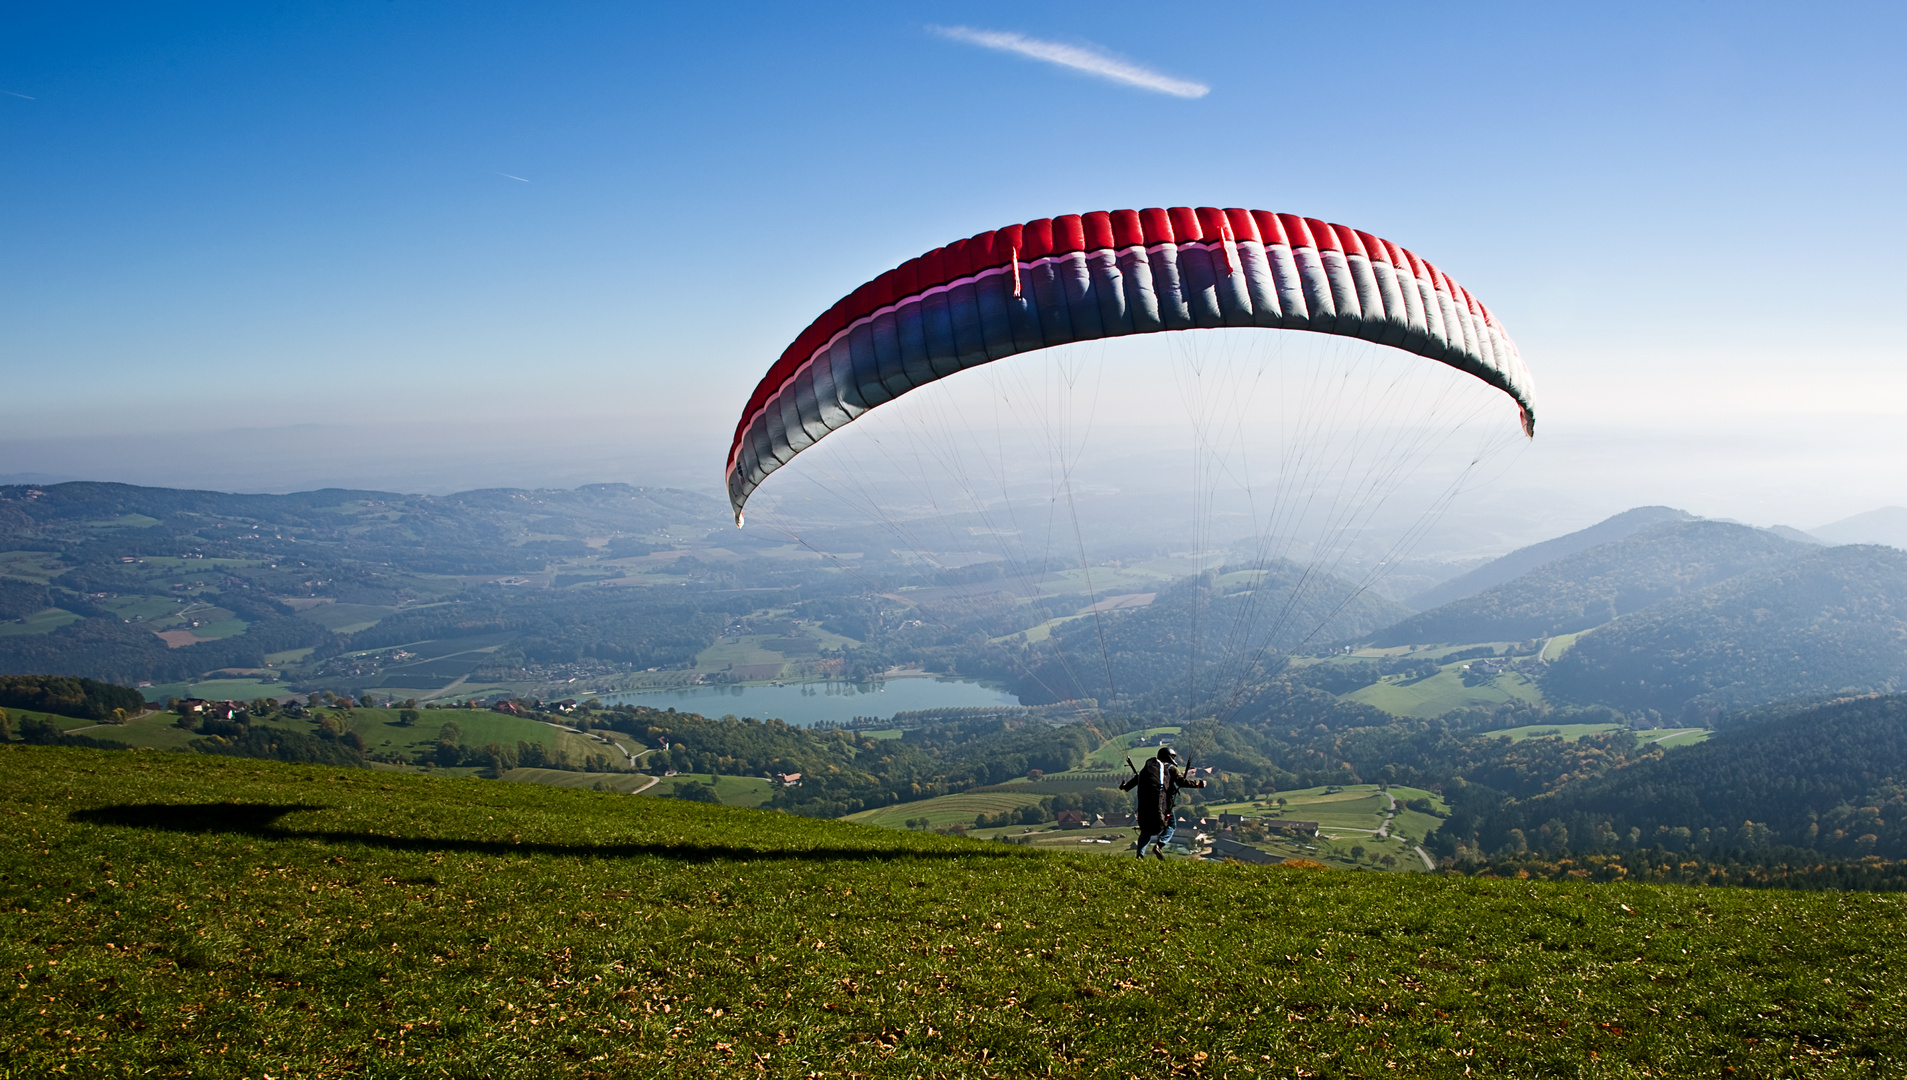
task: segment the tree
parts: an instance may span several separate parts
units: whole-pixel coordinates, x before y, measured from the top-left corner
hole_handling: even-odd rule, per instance
[[[5,709],[0,708],[0,742],[8,742],[12,740],[14,731],[11,718]]]
[[[414,726],[420,717],[419,711],[413,707],[407,707],[400,710],[398,720],[400,726],[409,727]]]
[[[1365,847],[1361,845],[1354,845],[1350,850],[1353,861],[1359,861],[1363,859],[1366,853]]]

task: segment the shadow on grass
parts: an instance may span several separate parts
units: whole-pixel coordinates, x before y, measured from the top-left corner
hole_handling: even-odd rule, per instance
[[[653,843],[572,844],[530,841],[523,842],[296,829],[279,823],[288,814],[326,810],[327,806],[312,804],[223,803],[157,804],[123,804],[73,811],[67,819],[76,823],[182,833],[239,835],[262,840],[307,840],[411,852],[456,852],[491,855],[546,855],[586,858],[658,857],[683,862],[790,860],[834,861],[943,860],[972,857],[1029,857],[1032,853],[1015,848],[974,846],[968,850],[863,849],[842,847],[784,848],[689,842]]]

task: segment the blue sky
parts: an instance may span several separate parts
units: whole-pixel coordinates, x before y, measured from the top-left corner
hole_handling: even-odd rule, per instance
[[[1907,421],[1902,205],[1904,9],[1897,5],[1201,5],[1195,14],[1155,4],[510,5],[390,3],[15,6],[0,60],[0,363],[8,388],[0,472],[274,489],[332,481],[420,487],[510,483],[699,478],[715,491],[726,432],[754,379],[812,315],[872,274],[950,239],[1043,214],[1136,205],[1245,205],[1340,220],[1408,244],[1445,266],[1504,318],[1541,382],[1546,427],[1518,482],[1599,487],[1586,510],[1668,500],[1707,513],[1808,524],[1907,498],[1895,432]],[[1180,97],[962,40],[935,27],[1009,33],[1104,54],[1210,93]],[[1637,465],[1679,455],[1688,465],[1636,478]]]

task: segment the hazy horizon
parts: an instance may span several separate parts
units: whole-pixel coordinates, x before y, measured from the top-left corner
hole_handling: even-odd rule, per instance
[[[1538,384],[1538,437],[1450,511],[1485,550],[1569,531],[1635,505],[1667,504],[1706,516],[1809,529],[1907,500],[1895,432],[1907,427],[1898,261],[1854,254],[1893,250],[1907,225],[1896,196],[1903,155],[1899,7],[1635,5],[1596,9],[1222,9],[1227,40],[1265,45],[1246,63],[1156,30],[1152,7],[997,4],[657,10],[394,6],[316,11],[247,7],[24,12],[0,52],[0,125],[13,165],[0,180],[0,351],[9,389],[0,478],[45,484],[69,478],[253,492],[346,486],[412,492],[624,482],[720,493],[721,462],[741,401],[788,340],[839,296],[905,258],[976,231],[1041,215],[1129,205],[1246,205],[1340,220],[1410,245],[1466,283],[1513,333]],[[1110,416],[1149,406],[1147,386],[1111,385],[1101,402]],[[1357,39],[1358,66],[1332,51],[1275,45]],[[1402,109],[1432,99],[1450,124],[1409,123]],[[1105,167],[1116,151],[1143,167]]]

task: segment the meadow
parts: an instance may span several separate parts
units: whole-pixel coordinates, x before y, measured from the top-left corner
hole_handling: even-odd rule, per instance
[[[1465,686],[1460,663],[1452,663],[1435,675],[1420,680],[1392,675],[1343,696],[1348,700],[1375,707],[1398,716],[1429,718],[1439,716],[1459,708],[1476,707],[1487,708],[1513,701],[1543,704],[1543,697],[1535,681],[1520,673],[1508,672],[1474,686]]]
[[[1262,1076],[1869,1077],[1907,1066],[1907,946],[1897,932],[1907,897],[1521,881],[1092,858],[732,808],[547,787],[196,756],[17,747],[0,750],[0,892],[8,913],[0,925],[0,1076],[386,1077],[865,1076]]]

